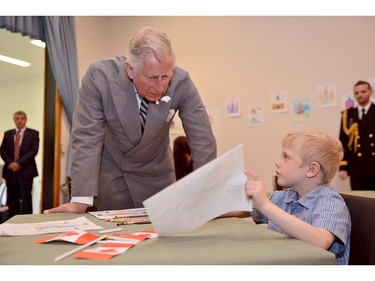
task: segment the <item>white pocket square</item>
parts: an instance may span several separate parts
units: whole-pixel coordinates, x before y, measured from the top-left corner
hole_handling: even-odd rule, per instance
[[[163,96],[161,99],[161,101],[168,103],[171,99],[169,96]]]

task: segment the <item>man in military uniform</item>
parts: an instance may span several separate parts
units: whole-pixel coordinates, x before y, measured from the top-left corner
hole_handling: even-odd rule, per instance
[[[357,102],[357,106],[344,110],[342,114],[340,133],[339,137],[344,147],[344,157],[340,165],[339,175],[341,179],[345,179],[349,176],[352,190],[375,190],[375,106],[371,101],[372,92],[371,85],[365,81],[358,81],[354,86],[354,96]]]

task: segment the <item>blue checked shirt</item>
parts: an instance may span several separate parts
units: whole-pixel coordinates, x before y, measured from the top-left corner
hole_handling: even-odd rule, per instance
[[[293,188],[289,188],[285,190],[273,192],[270,196],[270,201],[288,213],[316,227],[320,227],[329,231],[337,238],[328,250],[336,255],[336,264],[345,265],[349,263],[351,223],[350,213],[342,197],[333,189],[326,185],[321,185],[310,192],[301,198]],[[257,223],[267,223],[269,229],[285,234],[285,232],[255,209],[251,214],[253,220]]]

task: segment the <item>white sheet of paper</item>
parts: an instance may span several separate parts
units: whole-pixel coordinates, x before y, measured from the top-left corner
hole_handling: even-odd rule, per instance
[[[84,217],[80,217],[70,220],[64,220],[54,221],[35,223],[4,223],[0,225],[0,236],[16,236],[31,235],[42,234],[63,232],[67,232],[77,230],[83,230],[100,229],[104,228],[93,223]]]
[[[231,211],[252,211],[252,203],[246,200],[245,190],[246,178],[244,172],[243,149],[243,145],[241,144],[186,176],[143,202],[148,214],[154,228],[160,236],[176,235],[193,230],[205,223],[219,216]]]
[[[92,211],[88,213],[90,214],[101,220],[106,220],[113,219],[116,217],[138,217],[147,216],[147,210],[144,208],[135,208],[131,209],[114,210],[98,211]]]

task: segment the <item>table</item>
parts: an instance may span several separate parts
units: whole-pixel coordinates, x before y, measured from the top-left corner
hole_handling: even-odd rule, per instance
[[[192,232],[174,236],[153,238],[140,243],[123,254],[114,257],[108,261],[100,261],[80,259],[76,259],[71,256],[55,263],[54,258],[77,247],[77,245],[61,242],[55,242],[44,244],[33,244],[32,242],[44,236],[52,236],[50,234],[10,237],[0,237],[0,264],[5,265],[93,265],[97,264],[108,265],[241,265],[278,265],[285,264],[289,265],[306,264],[335,264],[335,258],[334,254],[296,239],[291,238],[239,218],[223,218],[210,221]],[[100,220],[89,214],[78,214],[64,213],[66,214],[34,215],[17,215],[6,222],[13,223],[27,223],[60,220],[68,220],[83,216],[95,223],[107,229],[116,228],[116,224]],[[131,225],[123,226],[123,232],[132,233],[153,228],[151,224]],[[100,230],[91,230],[90,232],[98,234]],[[99,245],[92,245],[93,249]]]

